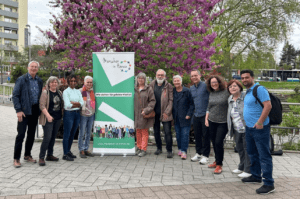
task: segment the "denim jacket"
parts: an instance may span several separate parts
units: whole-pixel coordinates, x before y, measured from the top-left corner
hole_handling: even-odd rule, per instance
[[[233,128],[231,115],[231,111],[233,107],[234,100],[232,94],[228,99],[228,105],[227,118],[228,132],[231,138],[233,135]],[[240,97],[236,100],[237,106],[236,110],[237,110],[241,118],[244,125],[245,127],[245,122],[243,116],[244,103],[244,99],[246,94],[245,92],[242,92]],[[245,133],[244,131],[242,132],[238,132],[241,133]]]
[[[21,76],[17,79],[14,87],[12,99],[13,99],[14,109],[15,109],[17,113],[22,111],[26,115],[32,115],[32,111],[31,108],[32,106],[30,98],[31,94],[29,93],[31,92],[30,88],[30,84],[28,75],[27,73]],[[35,78],[37,79],[39,88],[38,99],[40,99],[40,98],[42,91],[43,84],[42,79],[40,79],[36,74]]]

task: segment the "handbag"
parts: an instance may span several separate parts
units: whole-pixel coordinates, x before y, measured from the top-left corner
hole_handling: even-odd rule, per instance
[[[153,110],[148,114],[143,115],[143,118],[146,119],[154,118],[155,116],[155,111]],[[140,93],[138,93],[139,101],[142,108],[141,96],[140,98]],[[142,110],[144,110],[143,108]]]

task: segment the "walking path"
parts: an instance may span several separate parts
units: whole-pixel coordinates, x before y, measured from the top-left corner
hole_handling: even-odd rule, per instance
[[[17,133],[16,129],[17,119],[13,107],[7,106],[0,106],[0,154],[0,199],[19,198],[116,198],[258,198],[262,197],[267,198],[297,198],[300,194],[300,155],[297,153],[286,153],[282,156],[273,156],[275,182],[276,192],[266,197],[256,195],[255,190],[260,185],[249,185],[243,184],[237,176],[230,171],[237,168],[238,159],[238,155],[231,150],[226,150],[224,160],[223,172],[219,175],[214,175],[212,169],[207,168],[207,165],[200,165],[196,162],[192,162],[188,159],[196,152],[193,146],[188,150],[188,158],[185,162],[175,155],[173,159],[166,159],[166,152],[158,156],[154,155],[155,147],[149,147],[149,154],[142,158],[135,156],[129,156],[125,157],[117,156],[106,156],[102,157],[98,156],[86,159],[77,158],[74,162],[69,162],[61,160],[57,162],[46,162],[46,166],[41,167],[37,164],[28,163],[21,160],[22,167],[18,169],[13,167],[13,154],[14,140]],[[40,143],[35,141],[32,152],[32,156],[37,159],[39,153]],[[62,157],[62,143],[56,143],[54,151],[55,156]],[[77,143],[74,143],[72,150],[74,154],[78,154]],[[209,161],[214,161],[212,156]]]

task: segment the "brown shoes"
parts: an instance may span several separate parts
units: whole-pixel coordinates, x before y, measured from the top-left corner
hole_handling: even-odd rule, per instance
[[[39,159],[39,165],[41,166],[45,166],[45,160],[43,159]]]
[[[38,162],[36,160],[31,157],[33,156],[25,156],[24,159],[25,160],[28,162],[34,163]]]
[[[57,161],[60,159],[52,155],[51,155],[46,157],[46,161]]]
[[[85,155],[87,156],[94,157],[94,155],[90,152],[88,151],[84,151]]]
[[[13,164],[15,168],[20,168],[21,166],[20,160],[14,159],[14,163]]]

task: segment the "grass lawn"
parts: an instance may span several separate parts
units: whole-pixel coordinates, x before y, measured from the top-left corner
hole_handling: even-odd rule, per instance
[[[260,81],[259,84],[264,86],[269,89],[289,89],[294,90],[295,88],[295,87],[299,86],[300,88],[300,83],[298,82],[268,82]]]

